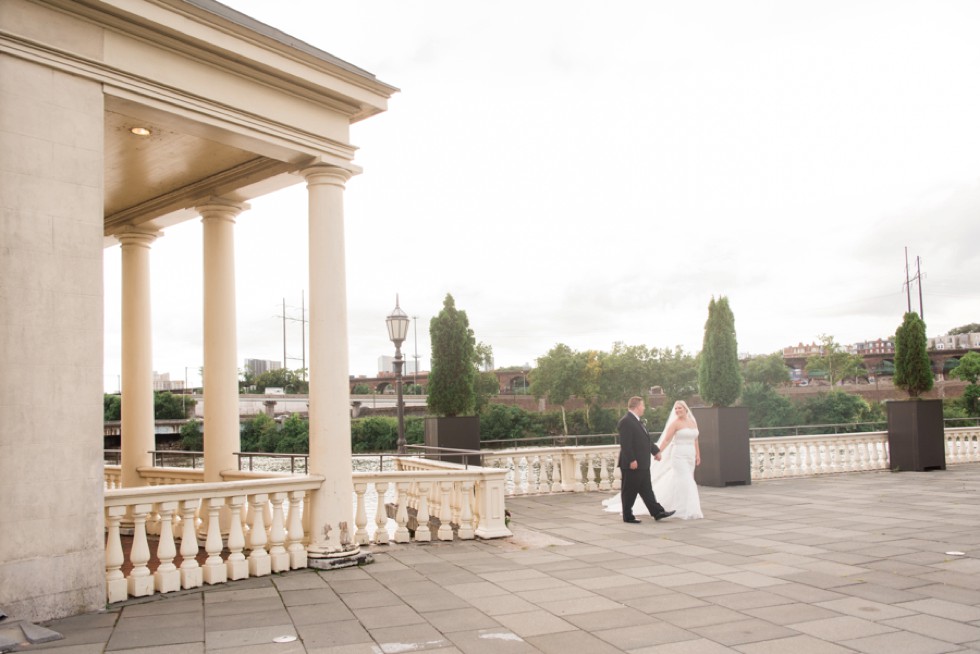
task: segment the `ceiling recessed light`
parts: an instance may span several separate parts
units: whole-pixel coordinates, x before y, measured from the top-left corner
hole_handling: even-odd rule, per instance
[[[150,129],[143,127],[133,127],[129,129],[131,133],[138,136],[146,136],[150,135]]]

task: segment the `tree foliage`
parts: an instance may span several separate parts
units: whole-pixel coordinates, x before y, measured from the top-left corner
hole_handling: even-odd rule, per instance
[[[749,409],[749,423],[751,427],[770,427],[789,426],[799,424],[802,418],[800,411],[796,405],[786,397],[778,394],[772,386],[759,381],[751,381],[746,383],[741,396],[741,405]]]
[[[980,378],[980,356],[977,352],[971,351],[962,357],[956,367],[950,371],[949,375],[954,378],[962,379],[975,386]]]
[[[304,371],[302,369],[293,371],[281,368],[280,369],[268,371],[254,378],[253,383],[258,393],[264,394],[267,388],[283,388],[286,394],[305,394],[309,392],[309,383],[301,377]]]
[[[203,451],[204,443],[201,422],[195,419],[193,419],[182,425],[180,430],[181,440],[181,448],[186,451]]]
[[[829,335],[824,334],[819,337],[822,347],[822,354],[807,357],[806,370],[810,376],[817,376],[826,375],[830,383],[834,385],[843,380],[857,377],[864,372],[863,358],[859,355],[849,353]]]
[[[667,397],[670,404],[677,400],[688,400],[698,392],[698,359],[694,356],[685,352],[681,346],[677,346],[673,349],[667,348],[651,350],[651,386],[660,385]],[[628,396],[620,399],[626,400]]]
[[[971,333],[980,332],[980,323],[970,323],[965,325],[949,330],[948,334],[952,335],[961,334],[966,334]]]
[[[465,312],[457,309],[453,297],[447,293],[442,311],[430,320],[431,349],[431,370],[429,376],[429,391],[427,402],[429,409],[437,415],[449,416],[470,415],[474,410],[476,400],[474,386],[476,374],[475,339]]]
[[[121,396],[113,394],[104,394],[104,421],[119,421],[121,418]]]
[[[905,390],[912,399],[933,388],[934,380],[927,348],[926,325],[916,312],[906,312],[901,326],[896,330],[895,349],[895,369],[894,382],[895,386]]]
[[[187,409],[195,406],[195,399],[185,396],[168,392],[154,392],[154,415],[156,420],[177,419],[181,419],[186,418]]]
[[[729,305],[727,297],[721,296],[717,301],[713,297],[709,304],[698,375],[698,383],[702,400],[713,406],[730,406],[738,400],[742,386],[742,377],[738,362],[734,317]]]
[[[499,395],[500,390],[498,376],[493,372],[477,372],[474,381],[474,409],[478,415],[490,402],[490,398]]]
[[[743,365],[743,378],[746,383],[758,383],[770,387],[775,387],[791,381],[789,369],[785,363],[781,352],[775,352],[766,356],[751,358]]]

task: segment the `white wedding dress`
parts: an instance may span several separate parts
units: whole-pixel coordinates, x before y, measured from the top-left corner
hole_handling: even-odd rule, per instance
[[[661,461],[652,460],[651,479],[657,501],[668,511],[677,511],[673,517],[683,519],[698,519],[703,518],[697,486],[694,480],[696,457],[695,445],[699,432],[696,428],[682,428],[675,432],[673,439],[661,456]],[[606,512],[622,513],[621,493],[602,502]],[[639,496],[633,507],[633,515],[649,515],[649,511]]]

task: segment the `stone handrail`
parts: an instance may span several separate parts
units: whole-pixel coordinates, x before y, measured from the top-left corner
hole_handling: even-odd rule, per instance
[[[105,490],[106,550],[106,593],[108,602],[191,588],[304,567],[307,563],[303,514],[307,492],[320,487],[324,479],[316,474],[268,479],[214,483],[186,483]],[[122,569],[127,561],[121,534],[124,519],[126,531],[132,529],[132,543],[128,553],[129,571],[126,575]],[[151,556],[148,535],[156,536],[156,557],[160,563],[152,573],[148,566]],[[208,556],[203,566],[198,564],[199,536],[205,539],[204,548]],[[174,563],[179,539],[181,560],[179,569]],[[222,554],[226,549],[230,553],[223,559]]]
[[[483,465],[501,468],[508,471],[506,490],[508,495],[516,495],[553,492],[583,492],[599,490],[619,490],[621,486],[621,472],[617,466],[619,445],[602,445],[598,446],[578,446],[517,448],[500,450],[483,450]]]

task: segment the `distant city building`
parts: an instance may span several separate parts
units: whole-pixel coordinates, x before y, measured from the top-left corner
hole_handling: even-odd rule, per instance
[[[800,343],[796,346],[790,346],[783,349],[783,358],[804,358],[823,354],[823,348],[820,344],[813,343],[806,345]]]
[[[394,373],[395,369],[394,365],[395,359],[393,356],[383,355],[378,358],[378,368],[379,374],[386,373]],[[416,362],[405,359],[403,370],[403,375],[415,374],[416,370]]]
[[[878,338],[877,340],[856,343],[849,347],[848,351],[853,354],[864,355],[895,354],[894,342],[890,340]]]
[[[161,373],[153,372],[153,390],[159,392],[182,391],[185,387],[184,380],[177,380],[171,381],[169,373]]]
[[[927,344],[928,349],[933,350],[979,349],[980,349],[980,332],[974,332],[963,334],[948,334],[928,339]]]
[[[282,369],[283,365],[278,361],[253,359],[245,358],[245,369],[249,371],[253,377],[256,377],[267,372]]]

